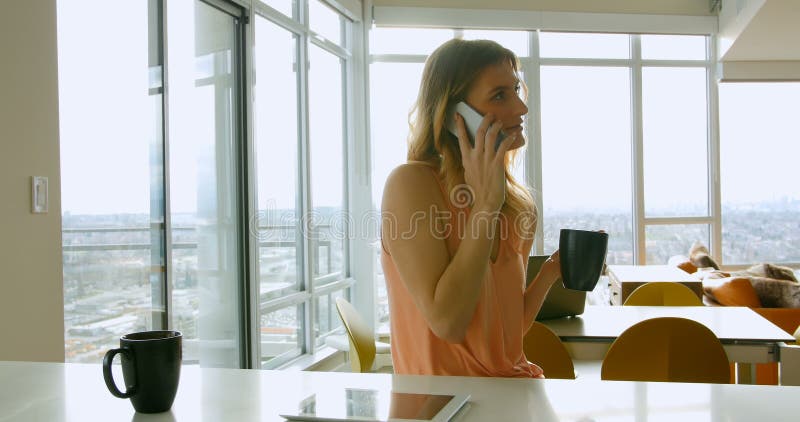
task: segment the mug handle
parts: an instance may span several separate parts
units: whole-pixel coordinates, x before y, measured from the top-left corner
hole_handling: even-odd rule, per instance
[[[136,390],[136,382],[135,378],[132,386],[123,393],[117,387],[114,380],[111,367],[113,359],[118,353],[121,353],[129,359],[133,360],[133,356],[131,352],[124,348],[110,349],[105,355],[103,361],[103,374],[106,386],[113,395],[119,398],[129,398],[135,394]],[[135,370],[131,372],[135,374]]]

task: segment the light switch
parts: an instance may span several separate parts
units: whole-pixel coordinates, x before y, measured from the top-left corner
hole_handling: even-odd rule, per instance
[[[48,178],[43,176],[32,176],[32,213],[48,213]]]

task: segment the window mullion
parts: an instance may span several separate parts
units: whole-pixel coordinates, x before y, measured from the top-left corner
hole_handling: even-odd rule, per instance
[[[253,48],[255,36],[255,12],[252,8],[245,11],[248,23],[244,28],[242,53],[245,67],[240,73],[244,79],[242,84],[244,88],[242,94],[243,98],[241,112],[245,119],[243,127],[245,142],[243,148],[246,153],[246,157],[241,164],[247,171],[243,177],[245,188],[242,209],[246,209],[254,219],[249,218],[242,222],[244,228],[242,244],[247,246],[246,262],[244,267],[247,271],[244,281],[244,289],[242,296],[243,315],[244,321],[243,328],[247,341],[244,345],[248,354],[244,355],[246,368],[252,369],[261,367],[260,293],[260,248],[257,236],[253,236],[251,230],[251,221],[255,221],[257,231],[259,211],[257,201],[257,190],[256,139],[254,131],[254,125],[255,73]]]
[[[634,263],[638,265],[646,263],[645,236],[645,225],[644,220],[645,214],[644,199],[643,136],[642,84],[641,44],[639,35],[630,35],[632,63],[630,70],[631,84],[631,109],[633,114],[631,121],[632,156],[633,194],[632,202]]]
[[[525,170],[526,184],[533,188],[534,202],[538,212],[537,225],[541,228],[535,232],[533,251],[538,254],[544,253],[543,207],[542,154],[542,133],[541,126],[542,122],[541,115],[542,106],[541,97],[541,61],[539,45],[539,32],[535,30],[529,32],[529,54],[530,60],[526,60],[523,65],[525,82],[528,90],[529,113],[527,117],[529,120],[526,126],[526,136],[530,140],[530,144],[526,151],[526,166]]]
[[[163,222],[158,229],[160,248],[164,248],[160,258],[164,261],[160,267],[161,275],[161,297],[165,306],[160,319],[153,318],[153,329],[172,329],[172,278],[170,273],[172,266],[172,221],[170,211],[169,180],[169,136],[167,112],[168,108],[169,91],[167,85],[167,20],[163,18],[167,13],[167,7],[166,2],[158,1],[148,3],[148,7],[154,7],[158,9],[156,24],[159,28],[156,32],[158,39],[149,41],[151,49],[155,46],[151,43],[155,42],[158,51],[155,56],[160,61],[161,71],[161,149],[161,180],[159,184],[162,196],[161,218]],[[156,232],[151,221],[150,232]],[[155,325],[160,322],[160,326]]]
[[[300,35],[305,33],[304,26],[293,19],[286,16],[280,12],[266,4],[260,1],[253,1],[255,12],[266,19],[282,28],[286,29],[295,34]]]
[[[326,39],[320,37],[313,31],[309,30],[308,35],[309,42],[322,49],[340,58],[349,58],[353,55],[347,49],[340,46]]]
[[[721,173],[719,123],[719,94],[714,65],[717,51],[716,38],[709,35],[706,39],[707,63],[706,73],[707,81],[707,99],[708,121],[707,125],[708,135],[708,176],[709,214],[712,219],[710,233],[711,253],[716,262],[724,265],[722,251],[721,190],[720,177]]]
[[[298,67],[300,82],[300,155],[300,162],[298,166],[298,177],[301,194],[299,196],[300,224],[303,226],[298,233],[302,250],[298,255],[303,257],[297,263],[302,266],[299,270],[300,290],[309,294],[308,299],[304,303],[301,320],[303,327],[303,353],[314,353],[314,335],[311,329],[314,319],[313,301],[311,298],[313,294],[313,263],[311,239],[314,237],[311,217],[313,212],[311,177],[311,158],[309,102],[309,56],[310,36],[308,15],[309,10],[307,1],[302,1],[298,5],[303,31],[299,38]]]
[[[712,224],[712,220],[711,217],[705,216],[689,216],[685,217],[646,217],[642,219],[645,226],[664,225],[687,224],[685,225],[694,224]]]

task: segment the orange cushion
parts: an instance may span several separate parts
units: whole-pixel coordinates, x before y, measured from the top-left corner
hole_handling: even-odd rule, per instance
[[[677,265],[678,268],[690,274],[692,274],[696,272],[697,271],[697,267],[689,261],[687,261]]]
[[[729,306],[743,306],[755,308],[761,307],[761,302],[755,290],[747,278],[731,278],[730,280],[711,287],[704,287],[705,293],[711,296],[714,300],[722,305]]]

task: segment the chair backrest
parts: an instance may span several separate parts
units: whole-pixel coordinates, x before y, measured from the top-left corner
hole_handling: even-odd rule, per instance
[[[601,369],[601,379],[609,380],[722,383],[730,383],[730,367],[727,355],[718,338],[705,326],[690,319],[671,317],[659,317],[640,322],[628,328],[613,342],[603,361]]]
[[[702,300],[688,287],[680,283],[672,282],[648,282],[638,287],[628,296],[623,304],[625,306],[703,306]]]
[[[370,372],[375,359],[376,351],[375,341],[373,332],[358,312],[346,299],[340,297],[336,299],[336,306],[337,310],[346,330],[350,344],[350,357],[352,372]]]
[[[576,378],[574,366],[571,358],[566,348],[557,335],[542,323],[534,322],[532,326],[526,334],[523,340],[523,349],[526,357],[529,361],[538,365],[544,370],[544,375],[548,378],[571,379]]]

